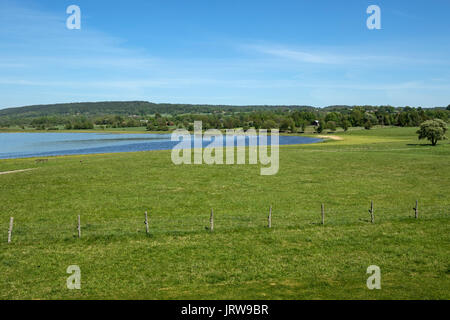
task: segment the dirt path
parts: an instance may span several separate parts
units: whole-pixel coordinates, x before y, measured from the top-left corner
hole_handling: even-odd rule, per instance
[[[37,168],[32,168],[30,169],[26,169],[18,170],[10,171],[0,172],[0,175],[9,174],[23,172],[34,170]]]
[[[321,138],[334,140],[339,141],[345,140],[344,139],[338,136],[332,135],[320,135],[317,137]]]

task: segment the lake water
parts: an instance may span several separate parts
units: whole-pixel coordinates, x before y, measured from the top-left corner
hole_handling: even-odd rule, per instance
[[[98,133],[0,133],[0,159],[52,156],[105,153],[130,152],[156,150],[169,150],[175,147],[179,142],[175,141],[171,141],[171,134],[120,134]],[[322,139],[294,136],[279,136],[279,145],[298,144],[307,144],[319,142]],[[209,145],[211,141],[203,141],[203,146]],[[270,144],[270,135],[267,142]],[[248,145],[249,139],[247,138],[246,144]]]

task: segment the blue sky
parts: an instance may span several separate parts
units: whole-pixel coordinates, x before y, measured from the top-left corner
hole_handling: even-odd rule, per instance
[[[22,1],[0,0],[0,108],[37,104],[86,101],[139,100],[173,103],[311,105],[321,107],[333,104],[415,106],[429,107],[450,105],[450,0],[423,1],[301,0],[292,1],[214,0],[145,0],[112,1],[100,0],[58,0]],[[81,30],[67,30],[66,25],[66,8],[73,3],[81,8]],[[381,8],[381,30],[370,30],[366,27],[367,7],[373,3]]]

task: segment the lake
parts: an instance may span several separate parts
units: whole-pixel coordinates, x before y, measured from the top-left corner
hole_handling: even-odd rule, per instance
[[[93,133],[0,133],[0,159],[39,157],[65,155],[91,154],[106,153],[129,152],[157,150],[170,150],[176,146],[179,142],[175,141],[171,141],[171,134],[127,134]],[[321,139],[295,136],[279,136],[279,145],[302,144],[308,144],[322,141]],[[210,145],[211,141],[203,141],[204,146]],[[270,135],[267,142],[270,143]],[[248,137],[246,143],[248,146]]]

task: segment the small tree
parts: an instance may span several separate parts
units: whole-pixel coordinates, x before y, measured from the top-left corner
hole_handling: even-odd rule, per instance
[[[303,121],[301,124],[301,129],[303,133],[306,131],[306,121]]]
[[[366,130],[370,130],[372,127],[372,122],[369,120],[367,120],[364,125],[364,127]]]
[[[285,132],[289,131],[294,132],[295,128],[295,124],[293,120],[289,118],[285,119],[283,119],[280,126],[280,131]]]
[[[432,120],[428,120],[422,123],[417,133],[419,135],[418,139],[428,139],[434,147],[436,145],[438,140],[443,140],[448,138],[445,135],[447,128],[447,124],[443,120],[437,119]]]
[[[334,121],[328,121],[327,124],[327,128],[334,132],[335,130],[336,132],[336,122]]]
[[[273,120],[271,119],[264,121],[263,126],[264,129],[269,129],[267,130],[274,129],[279,129],[279,125]]]
[[[351,124],[348,120],[344,120],[342,123],[342,129],[343,127],[344,131],[348,131],[348,127],[349,128]]]

